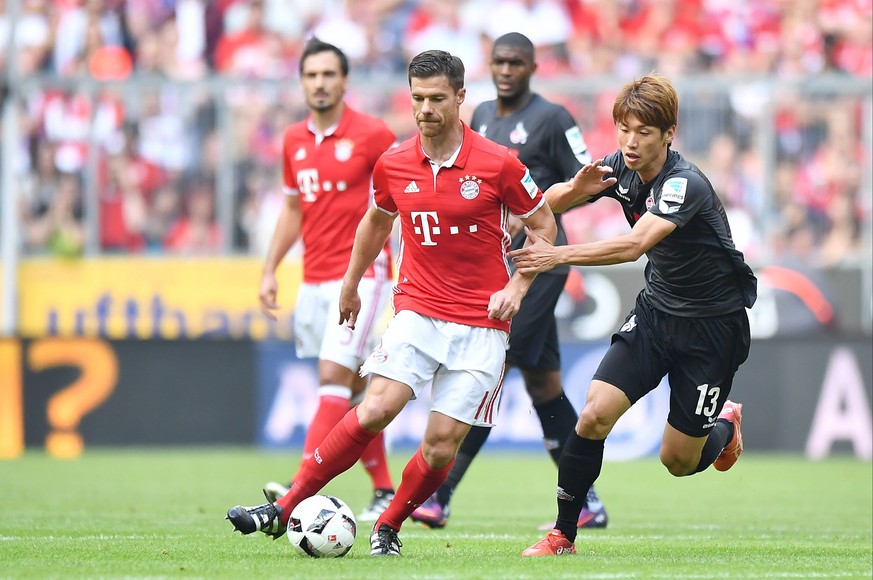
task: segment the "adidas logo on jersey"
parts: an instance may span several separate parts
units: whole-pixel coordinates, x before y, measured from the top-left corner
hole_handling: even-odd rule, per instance
[[[408,184],[404,190],[404,193],[416,193],[420,192],[420,190],[417,185],[415,181],[413,180]]]

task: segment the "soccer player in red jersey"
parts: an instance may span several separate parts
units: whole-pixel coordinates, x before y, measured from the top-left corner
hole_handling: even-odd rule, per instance
[[[411,60],[408,73],[414,116],[420,134],[383,154],[374,170],[375,203],[360,222],[340,295],[340,322],[357,329],[362,322],[361,280],[379,253],[399,215],[401,235],[398,281],[394,289],[395,314],[379,344],[361,368],[372,377],[362,403],[348,412],[301,467],[289,493],[275,502],[253,507],[235,506],[226,516],[243,535],[259,530],[276,538],[285,532],[293,508],[352,465],[370,443],[431,381],[431,410],[421,446],[405,467],[395,498],[377,521],[371,535],[371,556],[400,555],[399,531],[404,520],[439,487],[450,470],[461,441],[473,425],[493,425],[501,385],[510,324],[534,277],[523,273],[510,274],[507,256],[511,241],[506,225],[510,214],[518,216],[533,233],[553,241],[556,233],[554,216],[526,167],[505,147],[478,135],[460,120],[460,107],[466,95],[463,62],[445,51],[434,50],[422,52]]]
[[[469,125],[480,134],[507,147],[518,155],[542,190],[547,190],[553,184],[572,178],[591,158],[578,124],[562,105],[547,100],[531,89],[531,79],[537,68],[533,43],[524,35],[513,31],[496,39],[492,47],[491,60],[492,78],[498,98],[478,104]],[[558,326],[554,311],[563,291],[570,269],[567,265],[537,277],[525,297],[520,310],[513,320],[506,360],[507,367],[517,367],[543,430],[543,442],[554,463],[558,465],[564,443],[576,424],[578,415],[565,394],[562,380]],[[434,495],[411,515],[411,519],[432,528],[443,528],[448,522],[451,497],[474,459],[488,438],[492,428],[475,426],[464,439],[448,477]],[[607,513],[593,486],[588,492],[577,522],[579,528],[604,528],[608,522]],[[519,220],[511,220],[509,230],[513,234],[512,248],[521,248],[527,239]],[[557,227],[556,245],[567,244],[567,238],[561,222],[561,215],[552,205]],[[554,523],[549,523],[543,529],[552,529]]]
[[[307,43],[300,60],[301,83],[310,114],[306,120],[287,127],[283,139],[283,174],[286,197],[265,261],[259,293],[261,308],[273,320],[278,289],[275,271],[291,247],[303,238],[303,283],[299,291],[294,317],[296,351],[299,358],[318,357],[319,403],[304,441],[304,461],[349,409],[352,399],[363,394],[367,381],[358,374],[361,363],[376,344],[374,330],[391,294],[392,268],[390,247],[386,241],[362,280],[361,324],[356,332],[335,323],[340,287],[352,250],[355,228],[372,202],[371,175],[378,157],[395,143],[396,137],[383,121],[353,110],[344,101],[349,66],[346,55],[335,46],[313,38]],[[361,459],[372,480],[374,495],[371,505],[357,517],[363,521],[374,521],[387,506],[395,491],[386,460],[383,437],[376,437]],[[273,500],[286,494],[290,486],[270,481],[265,487],[266,496]]]

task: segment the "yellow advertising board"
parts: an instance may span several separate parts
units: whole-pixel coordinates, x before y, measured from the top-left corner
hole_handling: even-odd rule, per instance
[[[278,304],[282,307],[275,322],[270,320],[259,311],[258,294],[262,264],[261,259],[228,257],[204,259],[132,257],[131,256],[76,260],[52,259],[25,259],[19,263],[19,335],[26,337],[61,336],[104,337],[114,339],[241,338],[290,340],[293,336],[292,316],[301,277],[301,265],[298,259],[285,261],[277,273],[279,288]]]

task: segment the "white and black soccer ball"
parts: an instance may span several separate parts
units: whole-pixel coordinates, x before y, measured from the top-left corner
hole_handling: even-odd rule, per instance
[[[291,512],[287,530],[288,539],[297,553],[314,558],[335,558],[344,556],[353,546],[356,535],[356,521],[352,510],[340,499],[327,495],[315,495],[300,502]]]

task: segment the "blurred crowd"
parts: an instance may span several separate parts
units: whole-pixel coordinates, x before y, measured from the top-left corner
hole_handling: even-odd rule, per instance
[[[422,50],[442,47],[461,57],[467,68],[470,112],[477,101],[492,97],[488,64],[491,40],[509,31],[523,32],[536,44],[539,67],[534,81],[553,87],[546,95],[565,104],[579,121],[593,155],[602,156],[616,149],[610,110],[614,92],[586,89],[586,79],[617,78],[617,85],[653,70],[677,78],[809,80],[816,78],[873,80],[873,0],[17,0],[18,16],[12,23],[7,0],[0,0],[0,68],[7,79],[39,79],[38,89],[21,92],[19,176],[23,243],[28,252],[79,255],[86,245],[88,227],[96,228],[98,251],[194,254],[263,253],[280,203],[281,136],[285,126],[307,115],[297,81],[298,58],[305,40],[313,35],[342,47],[351,58],[353,87],[367,87],[348,96],[352,105],[384,118],[401,138],[414,132],[404,79],[407,60]],[[683,91],[677,148],[707,172],[731,215],[735,238],[750,259],[786,258],[832,266],[864,260],[862,231],[870,226],[870,192],[862,168],[871,155],[864,142],[864,96],[840,90],[839,82],[832,91],[763,93],[757,84],[713,83],[713,87]],[[570,212],[565,222],[572,241],[596,239],[628,227],[609,203]],[[775,130],[769,142],[761,138],[759,127],[767,121]],[[96,223],[87,219],[91,207],[98,207]],[[221,220],[222,206],[231,218]],[[80,79],[112,83],[78,83]]]

